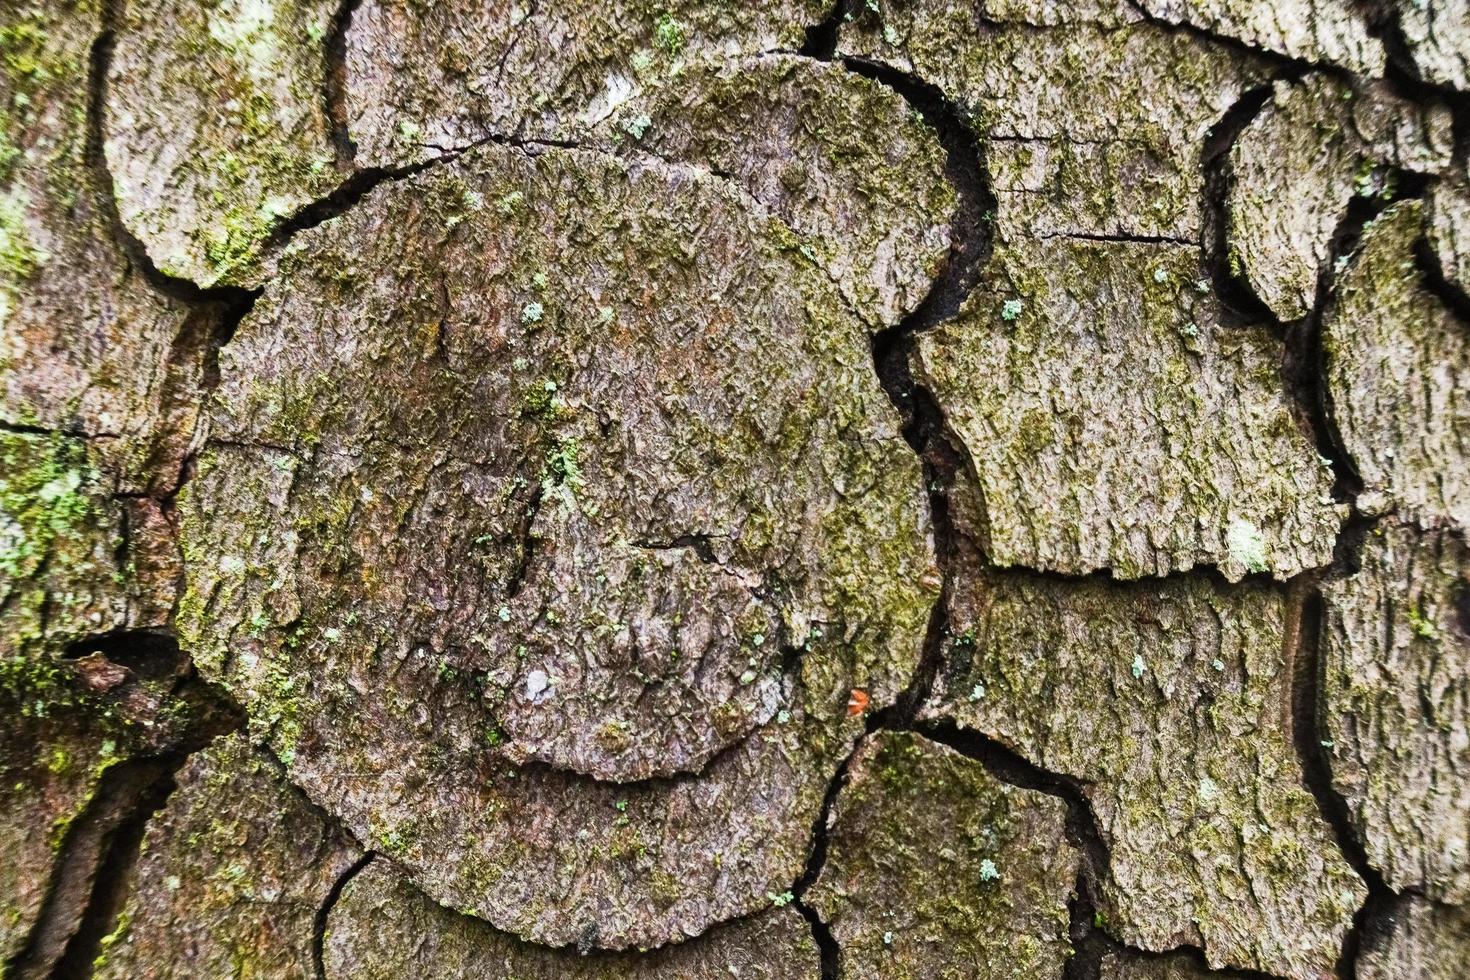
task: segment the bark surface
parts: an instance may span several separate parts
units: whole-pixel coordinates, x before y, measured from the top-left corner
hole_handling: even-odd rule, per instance
[[[1470,10],[1464,0],[788,0],[767,4],[562,0],[17,0],[0,5],[0,977],[856,977],[1448,980],[1470,961]]]

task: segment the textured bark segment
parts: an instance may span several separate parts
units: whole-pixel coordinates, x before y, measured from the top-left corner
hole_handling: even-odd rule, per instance
[[[1184,24],[1298,60],[1334,64],[1360,74],[1374,76],[1383,74],[1385,54],[1381,43],[1370,34],[1362,9],[1349,0],[1140,0],[1138,5],[1153,17],[1171,24]]]
[[[683,86],[682,72],[701,61],[731,59],[779,49],[793,51],[802,44],[806,27],[823,19],[827,5],[819,0],[786,0],[777,4],[715,5],[684,0],[662,6],[619,0],[611,3],[562,0],[488,5],[471,0],[426,4],[404,0],[366,0],[355,10],[347,37],[347,94],[351,132],[365,165],[422,159],[443,147],[462,145],[492,133],[539,139],[577,139],[637,94],[652,89]]]
[[[1339,279],[1337,301],[1324,320],[1323,335],[1329,400],[1335,424],[1365,486],[1357,504],[1370,514],[1395,509],[1403,518],[1425,525],[1470,526],[1470,473],[1465,464],[1464,445],[1470,434],[1470,336],[1439,299],[1425,289],[1412,251],[1423,232],[1422,203],[1410,200],[1394,206],[1365,231],[1357,253]]]
[[[372,196],[339,221],[304,234],[222,358],[217,437],[183,508],[190,587],[181,619],[200,667],[236,691],[310,794],[374,847],[403,861],[433,898],[550,945],[654,946],[755,908],[796,878],[828,774],[862,725],[845,714],[852,688],[869,693],[875,711],[902,690],[916,661],[937,587],[920,470],[873,375],[867,334],[788,228],[724,183],[692,169],[558,150],[538,156],[489,147]]]
[[[110,497],[95,455],[84,441],[56,435],[35,435],[0,431],[0,661],[36,657],[92,634],[117,630],[167,613],[140,599],[130,585],[118,542],[124,528],[123,508]]]
[[[806,899],[829,926],[841,950],[844,975],[859,978],[987,978],[1058,975],[1071,950],[1067,937],[1069,906],[1079,863],[1078,853],[1064,840],[1065,805],[1056,799],[998,782],[982,765],[944,746],[910,733],[879,732],[859,747],[831,815],[827,861]]]
[[[967,5],[921,0],[859,16],[858,29],[840,37],[842,53],[882,61],[916,73],[967,109],[983,144],[998,207],[995,230],[1005,241],[1074,234],[1165,237],[1198,241],[1203,177],[1198,161],[1205,134],[1249,87],[1264,80],[1260,64],[1238,52],[1147,24],[1072,23],[1042,31],[1023,24],[978,27]]]
[[[57,429],[89,437],[120,489],[138,494],[173,481],[193,428],[194,398],[203,357],[188,341],[203,334],[209,313],[190,314],[179,304],[156,297],[118,249],[106,214],[86,156],[89,52],[101,28],[100,3],[11,4],[0,17],[0,173],[0,422],[14,427]]]
[[[132,761],[175,745],[189,724],[189,706],[168,693],[171,683],[144,683],[124,666],[93,656],[69,665],[52,661],[0,660],[0,961],[24,976],[46,976],[78,925],[91,892],[95,871],[116,826],[131,816],[127,809],[161,771],[147,766],[131,770]]]
[[[1325,587],[1324,668],[1321,710],[1335,787],[1343,797],[1371,862],[1394,889],[1409,889],[1456,904],[1470,900],[1470,645],[1464,617],[1470,574],[1470,552],[1451,534],[1391,526],[1367,536],[1358,573]]]
[[[1077,574],[1106,569],[1123,578],[1168,574],[1203,564],[1217,566],[1232,581],[1254,571],[1284,578],[1330,561],[1340,514],[1330,497],[1331,477],[1292,418],[1282,393],[1275,344],[1261,331],[1224,329],[1217,323],[1215,303],[1199,277],[1199,251],[1191,246],[1081,241],[1058,241],[996,248],[986,286],[975,292],[957,319],[920,338],[916,375],[934,391],[949,426],[972,461],[970,477],[978,487],[979,534],[992,562]]]
[[[1397,98],[1381,83],[1356,88],[1315,74],[1297,83],[1277,82],[1272,99],[1236,141],[1230,155],[1231,177],[1228,226],[1231,266],[1281,320],[1298,320],[1314,307],[1319,273],[1327,262],[1334,235],[1354,198],[1372,198],[1393,193],[1398,188],[1390,168],[1430,174],[1450,167],[1453,142],[1451,117],[1444,107],[1425,109]]]
[[[1461,92],[1470,91],[1470,7],[1466,0],[1397,0],[1393,5],[1407,50],[1419,77],[1431,84],[1453,88]]]
[[[192,758],[178,777],[178,788],[147,830],[128,902],[121,914],[117,930],[105,939],[95,975],[105,978],[215,977],[245,974],[303,980],[314,977],[313,946],[317,913],[359,854],[286,779],[275,762],[264,757],[242,736],[232,734]]]
[[[106,154],[122,219],[163,272],[206,286],[249,277],[260,247],[270,230],[282,219],[331,189],[337,181],[325,104],[326,40],[338,0],[131,0],[123,6],[107,81]]]
[[[596,142],[633,159],[644,152],[697,165],[729,177],[809,241],[812,256],[828,271],[844,296],[874,328],[895,324],[924,298],[938,265],[949,252],[948,224],[956,197],[944,174],[944,154],[932,129],[891,89],[834,65],[778,54],[735,63],[690,66],[676,83],[625,103],[598,131]]]
[[[1383,932],[1366,940],[1356,966],[1356,976],[1362,980],[1458,980],[1464,976],[1467,952],[1470,952],[1470,912],[1463,908],[1442,906],[1414,897],[1409,897],[1397,904],[1391,918]]]
[[[1134,946],[1160,952],[1184,943],[1202,947],[1210,963],[1306,979],[1330,971],[1366,890],[1343,859],[1304,784],[1290,733],[1290,682],[1284,601],[1273,588],[1255,584],[1223,586],[1199,576],[1142,585],[1090,580],[1068,583],[1026,576],[963,575],[951,607],[953,637],[927,717],[946,718],[998,740],[1048,770],[1076,778],[1089,798],[1111,859],[1098,902],[1108,930]]]
[[[328,918],[324,962],[327,979],[373,980],[417,976],[439,978],[513,977],[519,980],[591,980],[613,976],[637,980],[722,980],[733,977],[755,980],[815,980],[820,976],[819,953],[805,922],[794,909],[782,908],[720,927],[682,944],[646,953],[597,953],[586,957],[573,949],[551,949],[528,944],[478,921],[436,905],[383,862],[376,860],[347,884]]]

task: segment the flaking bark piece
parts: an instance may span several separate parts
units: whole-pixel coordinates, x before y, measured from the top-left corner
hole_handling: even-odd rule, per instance
[[[1272,97],[1231,148],[1227,230],[1230,267],[1283,322],[1305,317],[1316,302],[1319,275],[1325,270],[1335,234],[1354,200],[1392,196],[1398,190],[1395,170],[1432,175],[1450,167],[1453,147],[1452,120],[1446,107],[1423,107],[1398,98],[1382,83],[1350,85],[1321,75],[1310,75],[1296,83],[1276,82]]]
[[[424,159],[444,148],[464,145],[489,134],[575,141],[633,97],[652,89],[682,87],[686,69],[702,61],[728,60],[776,50],[794,51],[803,44],[806,28],[823,20],[828,6],[821,0],[786,0],[771,4],[711,4],[685,0],[659,5],[619,0],[609,3],[584,0],[542,0],[488,5],[474,0],[424,4],[406,0],[364,0],[354,11],[346,40],[346,72],[350,130],[363,165],[384,165]]]
[[[1395,510],[1402,517],[1425,526],[1470,526],[1470,473],[1465,465],[1464,447],[1470,431],[1470,333],[1439,299],[1425,288],[1413,251],[1423,232],[1423,206],[1418,200],[1395,204],[1364,231],[1360,245],[1340,277],[1335,301],[1324,320],[1322,339],[1330,414],[1364,485],[1357,504],[1369,514]]]
[[[1147,23],[1076,22],[1040,29],[1021,23],[976,26],[972,6],[933,0],[884,6],[881,13],[859,12],[855,28],[840,36],[840,54],[892,64],[936,86],[966,112],[982,144],[997,207],[993,227],[998,239],[1011,242],[1066,235],[1157,237],[1199,242],[1204,178],[1199,156],[1208,131],[1249,88],[1265,81],[1264,64],[1247,54]]]
[[[134,0],[122,5],[106,87],[106,152],[122,223],[139,239],[160,271],[207,288],[221,282],[248,282],[255,277],[260,249],[272,228],[338,183],[325,100],[327,42],[338,0]]]
[[[1470,900],[1470,681],[1470,641],[1466,632],[1466,591],[1470,586],[1470,554],[1458,539],[1447,532],[1423,532],[1391,524],[1366,536],[1358,572],[1324,587],[1323,666],[1320,709],[1333,783],[1343,798],[1369,860],[1393,889],[1410,889],[1441,901],[1460,903]]]
[[[346,885],[327,922],[324,964],[327,979],[378,980],[414,976],[441,978],[515,977],[519,980],[598,980],[615,977],[631,980],[725,980],[732,977],[753,980],[816,980],[820,975],[819,952],[806,923],[794,908],[784,907],[720,926],[682,944],[649,952],[597,953],[584,955],[574,948],[553,949],[523,942],[486,924],[433,903],[382,860],[375,860]]]
[[[1356,966],[1356,976],[1362,980],[1458,980],[1464,976],[1467,959],[1470,955],[1470,911],[1463,907],[1439,905],[1410,895],[1397,903],[1386,923],[1376,923],[1366,939]]]
[[[1363,9],[1350,0],[1138,0],[1138,6],[1150,16],[1167,23],[1186,25],[1300,61],[1334,65],[1362,75],[1382,76],[1386,55],[1381,42],[1370,33]]]
[[[314,978],[313,947],[318,910],[327,902],[336,883],[361,855],[285,777],[278,765],[237,734],[224,737],[190,759],[177,778],[178,787],[147,828],[130,893],[114,932],[104,938],[95,973],[100,978],[212,977],[236,975],[246,963],[251,973],[286,980]]]
[[[990,978],[1057,975],[1072,951],[1067,937],[1069,906],[1080,858],[1065,838],[1066,807],[1059,799],[999,782],[983,765],[948,747],[911,733],[881,732],[868,737],[858,749],[830,817],[827,860],[805,899],[828,925],[841,951],[844,975],[859,978]]]
[[[216,437],[181,508],[189,587],[180,622],[201,669],[236,692],[307,792],[374,848],[400,860],[432,897],[538,942],[615,947],[659,945],[757,907],[796,878],[829,773],[862,726],[845,711],[854,688],[880,710],[908,683],[938,589],[920,469],[872,372],[868,335],[787,227],[726,183],[689,168],[562,149],[536,155],[490,146],[375,193],[337,221],[297,237],[282,271],[222,354]]]
[[[731,179],[804,237],[811,258],[827,271],[843,295],[874,329],[896,324],[921,302],[950,247],[949,222],[957,200],[945,174],[945,155],[934,131],[894,90],[833,64],[785,55],[769,55],[740,62],[700,64],[684,70],[678,81],[628,101],[597,132],[595,142],[633,160],[642,152],[708,169]]]
[[[977,534],[992,562],[1079,575],[1105,568],[1120,579],[1164,575],[1202,565],[1216,566],[1230,579],[1265,572],[1282,579],[1330,561],[1341,514],[1330,495],[1332,476],[1295,420],[1281,391],[1277,344],[1262,330],[1221,328],[1208,282],[1200,278],[1199,253],[1193,246],[1061,240],[996,248],[985,285],[973,293],[956,319],[919,338],[914,375],[934,393],[947,424],[971,462],[959,492],[973,501],[958,513],[979,513]]]
[[[1288,634],[1286,602],[1274,587],[1257,583],[1223,585],[1206,576],[1180,576],[1158,583],[1073,582],[972,570],[962,573],[950,609],[951,633],[935,694],[920,716],[952,721],[1004,744],[1045,770],[1075,779],[1090,802],[1109,860],[1096,899],[1105,928],[1131,946],[1161,952],[1184,944],[1201,947],[1211,967],[1228,966],[1309,980],[1331,971],[1366,890],[1344,859],[1307,788],[1293,745],[1290,710],[1294,641]]]

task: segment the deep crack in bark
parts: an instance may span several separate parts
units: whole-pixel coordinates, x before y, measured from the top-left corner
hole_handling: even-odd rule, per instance
[[[327,975],[325,965],[325,944],[330,915],[347,885],[377,857],[376,852],[369,850],[364,853],[344,871],[334,882],[313,916],[313,930],[311,942],[311,951],[314,970],[317,980],[326,980]],[[329,821],[328,826],[337,826],[337,821]]]

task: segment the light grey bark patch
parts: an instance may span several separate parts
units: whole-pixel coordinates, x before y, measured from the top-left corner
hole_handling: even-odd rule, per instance
[[[297,237],[271,286],[222,355],[216,437],[182,508],[189,585],[180,624],[202,670],[234,690],[309,794],[374,848],[401,861],[432,897],[538,942],[616,947],[661,945],[759,907],[797,877],[828,776],[862,728],[846,711],[853,688],[868,693],[875,711],[894,700],[914,669],[938,586],[920,468],[873,373],[867,332],[786,226],[727,183],[692,168],[558,150],[536,156],[490,146],[374,193],[345,216]]]
[[[1327,388],[1332,416],[1364,485],[1357,504],[1368,514],[1395,510],[1404,518],[1423,525],[1470,526],[1470,477],[1464,464],[1464,444],[1470,429],[1470,334],[1442,303],[1424,287],[1413,249],[1424,232],[1422,202],[1405,201],[1390,208],[1364,232],[1359,247],[1339,279],[1336,301],[1324,319],[1323,334]]]
[[[827,861],[805,899],[828,925],[841,951],[843,975],[856,978],[898,977],[975,978],[1058,975],[1070,954],[1068,905],[1079,866],[1079,854],[1065,839],[1066,808],[1061,800],[1000,782],[979,763],[943,745],[911,733],[878,732],[859,746],[829,818]]]
[[[894,90],[835,65],[780,54],[735,63],[690,65],[674,83],[628,100],[596,132],[595,143],[633,160],[642,152],[699,166],[727,176],[803,236],[813,258],[827,270],[845,298],[875,330],[897,323],[923,300],[940,265],[950,252],[949,222],[957,199],[945,176],[945,155],[934,132]]]
[[[1333,783],[1345,802],[1370,862],[1394,890],[1410,889],[1441,901],[1462,903],[1470,899],[1470,645],[1463,616],[1470,579],[1470,556],[1459,539],[1447,532],[1424,532],[1392,524],[1367,534],[1358,572],[1324,587],[1323,668],[1320,708]]]
[[[840,37],[840,53],[883,62],[914,73],[965,108],[982,143],[998,208],[995,218],[996,235],[1007,241],[1055,235],[1141,236],[1199,241],[1204,177],[1199,154],[1207,132],[1246,91],[1266,79],[1264,65],[1246,54],[1142,22],[1113,29],[1104,23],[1073,23],[1046,29],[1008,24],[978,29],[967,5],[924,0],[901,6],[884,6],[881,14],[859,13],[855,27]]]
[[[1282,391],[1276,343],[1262,330],[1221,328],[1196,247],[1182,245],[1056,240],[997,247],[984,286],[973,294],[957,318],[920,338],[914,374],[934,392],[945,419],[972,463],[959,492],[973,494],[982,525],[975,530],[991,562],[1075,574],[1107,569],[1120,579],[1164,575],[1202,565],[1216,566],[1231,580],[1262,571],[1282,579],[1329,562],[1342,512],[1330,497],[1332,476],[1294,420]]]
[[[1326,265],[1335,233],[1352,200],[1388,197],[1398,190],[1394,170],[1433,175],[1450,167],[1453,144],[1451,116],[1444,106],[1425,108],[1396,97],[1384,83],[1349,85],[1315,73],[1296,83],[1277,82],[1272,98],[1231,147],[1227,232],[1232,270],[1284,322],[1304,317],[1315,305],[1319,273]]]
[[[1463,92],[1470,91],[1470,40],[1470,4],[1463,0],[1395,0],[1393,7],[1398,16],[1398,26],[1419,77],[1434,85],[1449,87]]]
[[[1440,271],[1446,280],[1461,291],[1470,293],[1470,183],[1461,180],[1438,183],[1426,195],[1425,204],[1428,221],[1427,235],[1430,245],[1439,261]]]
[[[1186,25],[1294,59],[1317,64],[1332,64],[1362,75],[1375,76],[1383,74],[1385,55],[1381,42],[1370,33],[1363,9],[1350,0],[1138,0],[1138,6],[1155,18],[1168,23]]]
[[[1156,583],[1075,582],[972,570],[961,574],[950,608],[951,633],[934,696],[920,717],[949,720],[997,741],[1045,769],[1077,780],[1090,803],[1110,859],[1096,898],[1106,930],[1138,949],[1162,951],[1184,944],[1201,947],[1212,967],[1227,966],[1310,980],[1332,969],[1366,889],[1344,860],[1307,789],[1292,741],[1290,710],[1292,659],[1286,604],[1277,588],[1255,583],[1226,586],[1204,576],[1180,576]]]
[[[589,980],[613,976],[637,980],[720,980],[735,977],[757,980],[815,980],[820,976],[819,953],[806,923],[793,907],[782,907],[715,928],[684,943],[645,953],[597,953],[582,956],[576,949],[554,949],[530,944],[432,902],[382,860],[376,860],[346,885],[327,922],[324,962],[327,979],[371,980],[417,976],[439,978],[515,977],[519,980]]]
[[[365,166],[426,160],[437,148],[462,145],[491,133],[539,139],[578,139],[637,94],[663,88],[675,89],[685,84],[684,72],[701,61],[732,60],[777,49],[793,51],[802,45],[806,28],[823,20],[829,5],[819,0],[787,0],[774,4],[710,4],[683,0],[660,6],[621,0],[612,3],[554,0],[487,5],[469,0],[424,4],[403,0],[365,0],[355,11],[347,38],[347,96],[350,130]]]
[[[276,225],[338,183],[325,106],[326,38],[339,0],[131,0],[122,6],[107,83],[105,115],[106,155],[123,224],[140,240],[161,272],[205,286],[251,279],[264,239]]]
[[[238,975],[240,971],[287,980],[314,978],[313,948],[318,910],[360,854],[286,779],[275,762],[262,756],[243,735],[230,735],[193,757],[178,776],[178,787],[148,828],[134,876],[133,888],[115,931],[104,940],[95,975],[105,978]]]
[[[1416,980],[1457,980],[1464,975],[1467,951],[1470,951],[1470,910],[1457,906],[1443,906],[1412,896],[1397,903],[1391,919],[1381,933],[1371,936],[1365,944],[1357,963],[1356,976],[1362,980],[1400,980],[1407,977]]]

